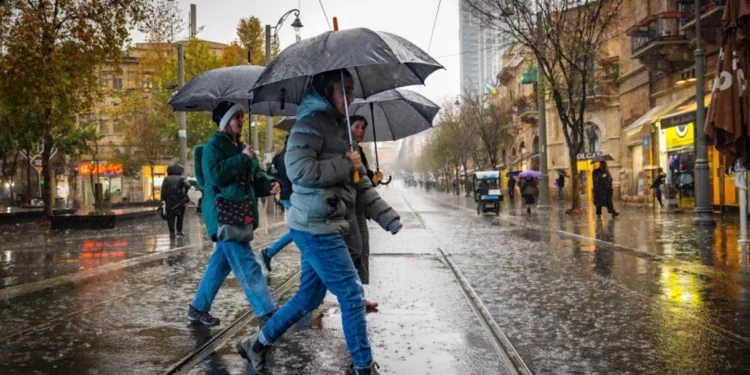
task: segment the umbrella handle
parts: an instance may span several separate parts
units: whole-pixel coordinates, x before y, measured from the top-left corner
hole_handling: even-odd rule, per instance
[[[382,180],[380,183],[382,185],[386,185],[390,184],[390,183],[392,180],[392,176],[388,176],[388,177],[387,181],[383,182]]]

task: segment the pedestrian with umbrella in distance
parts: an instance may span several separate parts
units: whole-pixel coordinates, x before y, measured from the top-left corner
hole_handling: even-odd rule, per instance
[[[599,167],[593,171],[592,176],[594,188],[594,203],[596,207],[596,215],[601,218],[602,212],[602,206],[607,207],[607,211],[614,217],[616,217],[620,214],[613,208],[613,180],[611,174],[608,169],[606,160],[601,160],[599,163]]]
[[[358,374],[379,374],[373,359],[366,328],[364,291],[344,238],[355,218],[355,203],[360,199],[367,215],[385,229],[396,235],[402,228],[398,214],[379,197],[365,171],[348,123],[348,107],[355,97],[363,98],[401,86],[422,84],[427,76],[442,66],[413,44],[395,35],[363,29],[352,29],[343,31],[329,32],[293,44],[272,61],[259,79],[253,91],[253,102],[277,98],[299,104],[296,123],[291,132],[285,161],[288,175],[293,184],[292,207],[287,218],[294,241],[301,253],[301,273],[299,290],[265,325],[257,335],[241,342],[236,347],[237,351],[250,362],[250,369],[255,374],[265,370],[265,356],[269,346],[294,324],[321,304],[327,291],[331,291],[339,301],[345,340],[352,359],[352,369]]]
[[[531,215],[531,209],[535,202],[539,192],[538,187],[538,183],[537,179],[541,177],[541,173],[537,171],[530,170],[528,171],[524,171],[519,174],[519,178],[523,179],[521,183],[520,188],[523,200],[526,207],[527,214]]]

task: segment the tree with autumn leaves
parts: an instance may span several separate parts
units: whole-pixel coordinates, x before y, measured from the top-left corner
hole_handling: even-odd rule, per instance
[[[92,107],[100,97],[98,73],[102,66],[111,66],[116,68],[122,57],[122,51],[129,37],[129,29],[143,20],[153,2],[148,0],[7,0],[0,6],[2,15],[0,74],[0,93],[6,113],[5,121],[9,121],[12,127],[41,139],[44,146],[42,154],[43,178],[47,183],[42,190],[45,212],[52,214],[52,182],[50,158],[52,150],[56,147],[57,139],[71,133],[76,123],[76,115]],[[17,116],[20,112],[32,115],[37,120],[20,123]]]

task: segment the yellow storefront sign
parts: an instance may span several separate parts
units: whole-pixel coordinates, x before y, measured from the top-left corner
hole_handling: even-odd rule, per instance
[[[695,140],[694,129],[694,123],[688,123],[688,124],[676,126],[665,129],[666,146],[668,151],[694,144]]]

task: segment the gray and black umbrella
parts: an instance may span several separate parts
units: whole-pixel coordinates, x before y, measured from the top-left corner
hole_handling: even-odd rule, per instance
[[[350,114],[364,116],[370,123],[369,130],[362,142],[394,141],[431,129],[433,120],[439,111],[440,107],[422,95],[413,91],[396,89],[383,92],[372,96],[365,100],[357,99],[350,107]]]
[[[405,86],[423,84],[428,76],[443,66],[414,44],[399,36],[384,32],[378,32],[363,28],[346,30],[326,32],[315,37],[298,42],[283,50],[266,68],[256,82],[251,103],[267,101],[281,101],[283,109],[285,103],[299,104],[311,83],[313,76],[322,73],[347,68],[354,81],[354,98],[365,98],[381,92]],[[348,107],[347,120],[350,142],[353,151],[353,139],[348,121]],[[356,171],[354,177],[355,183],[360,179]]]
[[[375,94],[400,87],[423,84],[428,75],[444,67],[414,44],[399,36],[390,33],[373,31],[365,28],[357,28],[338,31],[329,31],[312,38],[303,40],[284,49],[268,66],[258,79],[253,90],[253,102],[274,101],[282,100],[287,103],[299,104],[313,76],[320,73],[346,68],[351,74],[355,83],[354,98],[366,98]]]
[[[243,105],[246,113],[275,116],[296,114],[297,109],[296,105],[285,105],[283,111],[279,102],[258,102],[253,104],[251,109],[247,107],[252,97],[251,89],[265,68],[251,65],[235,66],[210,70],[192,79],[170,99],[169,103],[175,111],[187,112],[200,111],[212,111],[220,102],[227,101]]]

